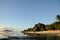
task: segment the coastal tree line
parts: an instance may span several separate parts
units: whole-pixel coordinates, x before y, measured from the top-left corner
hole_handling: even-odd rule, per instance
[[[48,25],[46,25],[42,23],[35,24],[33,28],[29,28],[23,31],[23,32],[28,31],[35,31],[33,32],[38,31],[42,31],[53,30],[60,30],[60,15],[56,15],[56,20],[58,20]]]

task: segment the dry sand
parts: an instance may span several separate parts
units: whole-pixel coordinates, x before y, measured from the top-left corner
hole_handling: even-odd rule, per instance
[[[34,32],[32,31],[26,32],[24,33],[33,34],[54,34],[60,36],[60,30],[47,30],[49,31],[44,31]]]

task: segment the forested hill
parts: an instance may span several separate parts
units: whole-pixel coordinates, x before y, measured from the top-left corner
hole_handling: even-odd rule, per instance
[[[46,23],[46,25],[42,23],[35,24],[33,27],[34,28],[29,28],[21,32],[25,32],[26,30],[26,32],[31,31],[43,31],[54,30],[60,30],[60,15],[57,15],[56,18],[57,21],[54,22],[48,25]]]

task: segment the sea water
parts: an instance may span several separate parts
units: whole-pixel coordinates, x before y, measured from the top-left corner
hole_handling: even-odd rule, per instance
[[[25,34],[19,33],[21,34],[18,34],[17,38],[10,38],[10,40],[60,40],[60,36],[54,35],[53,34],[51,35],[43,34],[45,35],[35,34]],[[16,33],[16,35],[17,35],[17,34]]]
[[[45,35],[35,34],[27,34],[19,33],[15,33],[17,34],[12,34],[8,36],[0,36],[0,39],[8,38],[6,39],[10,40],[60,40],[60,36],[54,35],[49,35],[43,34]]]

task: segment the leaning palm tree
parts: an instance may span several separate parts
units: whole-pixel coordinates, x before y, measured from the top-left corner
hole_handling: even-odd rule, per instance
[[[56,18],[58,21],[59,23],[60,21],[60,15],[57,15]]]

